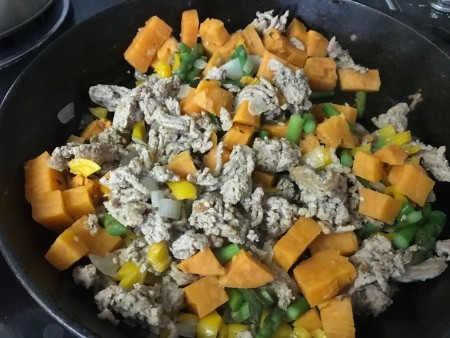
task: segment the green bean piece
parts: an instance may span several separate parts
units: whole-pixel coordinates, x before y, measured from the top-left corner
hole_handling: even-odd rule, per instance
[[[353,157],[350,150],[346,149],[343,149],[340,155],[340,161],[343,166],[350,168],[352,168],[353,164]]]
[[[380,231],[382,229],[375,224],[368,222],[364,224],[363,224],[362,228],[356,231],[359,238],[363,240],[368,238],[372,235]]]
[[[257,324],[259,321],[261,317],[264,307],[263,306],[258,300],[256,291],[252,289],[238,289],[241,294],[244,300],[248,303],[249,307],[250,316],[249,317],[249,321],[255,324]]]
[[[274,302],[274,300],[272,296],[268,290],[264,288],[261,288],[257,290],[256,295],[257,298],[260,303],[266,307],[267,307],[273,304]]]
[[[366,105],[366,92],[362,91],[357,91],[355,97],[355,101],[357,112],[357,116],[361,118],[362,117],[363,117]]]
[[[261,130],[260,132],[259,130],[258,137],[263,139],[267,137],[268,139],[269,137],[269,132],[264,130]]]
[[[335,92],[333,91],[312,91],[312,92],[309,98],[311,99],[315,99],[322,98],[331,97],[335,95]]]
[[[107,213],[103,215],[102,222],[108,234],[112,236],[120,236],[124,234],[127,230],[128,229],[109,214]]]
[[[293,143],[298,145],[299,143],[303,128],[303,127],[305,121],[299,114],[295,114],[290,117],[286,133],[286,139],[287,139]]]
[[[414,225],[410,225],[410,226],[404,228],[397,232],[397,233],[394,237],[393,236],[392,243],[396,249],[404,249],[410,246],[414,240],[415,236],[419,229],[419,227]]]
[[[284,313],[285,312],[277,307],[275,307],[267,317],[266,317],[262,326],[259,330],[256,336],[256,338],[271,338],[275,332],[279,327],[281,325]]]
[[[219,248],[214,251],[214,253],[216,257],[221,264],[224,264],[230,261],[234,255],[235,256],[240,250],[240,246],[235,243],[233,243],[220,248]]]
[[[178,49],[180,53],[189,53],[191,52],[191,48],[189,46],[182,42],[181,41],[178,45]]]
[[[304,297],[300,297],[297,299],[291,304],[288,307],[285,314],[285,319],[287,322],[291,322],[296,320],[297,319],[304,313],[308,310],[310,309],[310,305]]]
[[[325,114],[329,117],[335,116],[339,115],[339,112],[333,107],[331,103],[325,103],[322,108]]]
[[[314,115],[309,111],[305,111],[302,115],[302,118],[306,120],[312,120],[316,122],[316,119]]]
[[[303,130],[306,134],[310,134],[313,133],[316,128],[317,125],[315,121],[311,119],[306,119],[303,126]]]
[[[236,289],[231,288],[226,290],[229,297],[228,304],[230,308],[232,311],[236,311],[241,307],[244,302],[244,300],[240,292]]]
[[[374,152],[381,149],[381,148],[387,144],[387,141],[382,137],[377,137],[374,143],[373,144],[372,151]]]
[[[414,207],[408,202],[407,201],[403,203],[401,208],[397,216],[396,217],[397,220],[400,220],[404,219],[403,217],[414,211],[415,211]]]
[[[237,323],[242,323],[246,321],[250,318],[250,306],[248,302],[243,302],[243,303],[236,311],[232,311],[231,314],[232,319]]]

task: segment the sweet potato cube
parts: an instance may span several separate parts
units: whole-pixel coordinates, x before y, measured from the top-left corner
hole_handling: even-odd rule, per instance
[[[80,136],[81,137],[87,140],[98,134],[108,128],[111,127],[112,123],[111,121],[105,118],[101,118],[93,121],[87,125],[83,131]]]
[[[361,188],[360,192],[360,196],[361,200],[359,206],[359,212],[364,215],[371,217],[384,222],[388,224],[393,224],[396,217],[402,205],[402,201],[394,198],[390,196],[370,189],[365,188]]]
[[[323,330],[328,338],[355,338],[355,330],[351,299],[347,296],[338,296],[328,302],[319,305],[320,314],[322,321]]]
[[[351,231],[352,232],[321,234],[310,244],[309,248],[312,254],[314,254],[319,251],[330,249],[334,249],[344,256],[350,256],[354,254],[358,249],[358,241],[355,233]]]
[[[229,39],[226,43],[216,49],[228,60],[236,48],[237,45],[242,44],[243,44],[245,40],[241,31],[237,31],[231,35]]]
[[[295,321],[294,320],[293,326],[295,327],[299,326],[304,328],[310,333],[317,329],[322,329],[322,324],[318,309],[314,307],[313,307],[302,315]]]
[[[199,18],[198,13],[196,9],[187,10],[182,12],[181,27],[181,41],[187,45],[192,48],[196,45],[199,31]]]
[[[293,271],[294,277],[301,290],[311,307],[315,306],[331,299],[339,293],[342,288],[352,283],[356,276],[356,268],[350,263],[346,257],[342,256],[335,250],[324,250],[316,253],[296,266]]]
[[[197,104],[195,100],[196,94],[196,90],[192,88],[189,88],[189,91],[186,97],[182,98],[180,102],[180,110],[182,114],[185,114],[190,115],[194,113],[200,112],[204,109]]]
[[[214,276],[206,276],[184,288],[185,297],[188,307],[201,318],[213,311],[223,304],[227,302],[229,298],[223,287],[219,285],[218,277]]]
[[[318,32],[314,30],[309,30],[306,34],[306,52],[308,57],[325,57],[327,54],[328,41],[323,35]]]
[[[299,218],[292,226],[278,241],[273,248],[273,258],[275,262],[285,270],[288,271],[289,269],[306,249],[321,232],[321,226],[311,218]]]
[[[146,23],[144,27],[140,29],[130,45],[124,53],[124,57],[129,64],[143,73],[146,73],[155,56],[157,51],[170,36],[173,29],[157,16],[152,16]]]
[[[250,142],[254,133],[254,128],[249,126],[237,123],[234,123],[232,127],[227,132],[223,137],[223,141],[226,148],[232,150],[234,146],[240,144],[244,145],[248,145]]]
[[[266,50],[265,50],[257,73],[257,77],[264,77],[270,80],[272,80],[275,74],[270,70],[269,63],[271,59],[275,59],[283,64],[294,72],[297,70],[297,67],[291,64],[287,61]]]
[[[275,174],[273,173],[258,170],[254,170],[252,174],[252,178],[253,184],[258,185],[264,187],[272,187],[274,183],[275,179]]]
[[[62,192],[58,190],[45,193],[44,194],[40,194],[38,198],[34,199],[32,203],[32,218],[37,222],[49,229],[59,232],[69,227],[73,222],[73,218],[66,208],[63,197]]]
[[[286,136],[288,122],[281,122],[279,123],[267,123],[260,126],[260,129],[268,132],[270,136],[270,137],[277,138],[282,138]]]
[[[74,222],[69,229],[70,229],[78,236],[80,241],[85,244],[88,249],[89,253],[96,254],[94,255],[104,256],[108,253],[113,251],[119,248],[123,244],[123,239],[119,236],[113,236],[109,235],[105,229],[101,227],[98,228],[95,234],[92,234],[90,230],[86,227],[86,223],[88,216],[84,215]]]
[[[324,144],[332,147],[336,147],[341,146],[345,148],[354,148],[355,146],[354,140],[345,117],[342,115],[337,115],[329,118],[318,124],[316,130],[316,134],[319,140]]]
[[[301,42],[306,46],[307,42],[307,30],[305,25],[297,19],[295,17],[290,23],[287,28],[285,33],[289,39],[294,38],[295,38]]]
[[[267,50],[297,67],[303,67],[306,61],[307,55],[305,51],[295,48],[292,44],[286,37],[282,35],[280,31],[276,29],[271,29],[264,35],[263,40],[264,46]]]
[[[217,276],[225,274],[225,269],[219,262],[210,248],[208,248],[198,252],[194,255],[180,262],[177,266],[181,271],[188,273],[201,275],[205,276],[210,275],[215,275]]]
[[[249,100],[245,100],[240,103],[236,109],[236,110],[235,114],[233,118],[233,122],[242,124],[250,126],[257,128],[259,128],[260,124],[260,119],[261,119],[259,115],[252,115],[249,111],[248,107],[249,105]]]
[[[98,203],[102,195],[101,188],[101,186],[98,179],[94,178],[88,178],[78,174],[78,175],[73,176],[69,181],[69,188],[75,188],[81,186],[85,186],[88,192],[94,200],[94,204]]]
[[[319,140],[316,135],[312,134],[307,134],[303,136],[303,137],[300,141],[300,146],[302,154],[308,153],[317,147],[321,145],[320,144]]]
[[[47,152],[43,152],[42,154],[33,159],[26,162],[24,166],[25,180],[25,194],[26,200],[30,203],[41,194],[42,194],[57,190],[65,190],[67,187],[65,179],[62,173],[48,166],[47,162],[51,155]]]
[[[203,161],[204,165],[210,169],[210,171],[214,171],[216,167],[217,163],[217,156],[218,146],[213,146],[215,147],[211,148],[209,152],[203,157]],[[221,157],[222,161],[222,164],[226,163],[229,159],[231,154],[230,150],[224,147],[223,150]]]
[[[409,198],[421,206],[424,205],[429,194],[432,190],[435,183],[426,173],[421,167],[406,163],[400,166],[393,166],[388,175],[388,180],[396,190]]]
[[[202,73],[204,77],[207,74],[211,68],[215,67],[219,67],[226,63],[228,59],[220,50],[215,50],[210,57],[206,66]]]
[[[275,275],[270,269],[263,264],[252,257],[252,254],[242,249],[238,254],[237,253],[227,265],[225,275],[219,277],[219,284],[224,287],[237,288],[256,288],[264,285],[272,281]]]
[[[95,209],[92,198],[87,189],[86,186],[79,186],[79,187],[68,189],[62,192],[64,203],[68,211],[73,218],[77,219],[84,215],[93,214],[95,213]]]
[[[381,162],[386,163],[392,165],[402,165],[408,156],[407,154],[399,145],[395,144],[390,144],[383,147],[372,155],[378,158]]]
[[[232,109],[233,99],[233,94],[224,89],[220,87],[220,82],[213,80],[209,80],[203,79],[199,84],[195,92],[194,103],[204,110],[213,114],[219,117],[221,108],[223,107],[229,111],[233,110]]]
[[[151,65],[154,69],[158,61],[162,61],[169,62],[171,61],[174,54],[174,53],[178,51],[178,41],[172,36],[167,40],[163,43],[163,44],[158,50],[156,54],[156,56],[153,60]]]
[[[357,114],[356,108],[352,107],[348,105],[341,105],[333,103],[330,103],[333,108],[341,114],[343,114],[346,120],[350,122],[355,123],[356,122]],[[312,112],[318,121],[322,121],[327,117],[324,111],[323,110],[324,103],[321,103],[316,105],[312,108]]]
[[[341,91],[356,91],[375,92],[379,91],[380,85],[381,87],[381,82],[379,74],[378,69],[369,70],[365,73],[361,73],[355,70],[349,68],[339,69],[338,74]]]
[[[370,154],[368,154],[362,151],[358,151],[355,156],[354,159],[352,170],[355,175],[367,180],[371,182],[377,182],[381,180],[383,171],[383,163],[376,157]]]
[[[167,164],[167,167],[174,172],[174,173],[182,178],[186,178],[189,174],[194,174],[197,170],[197,169],[194,164],[192,157],[189,152],[190,151],[184,151],[174,156],[171,161]]]
[[[214,50],[224,44],[230,39],[230,35],[226,28],[221,20],[208,18],[200,24],[199,35],[202,41],[203,46],[207,53],[211,55]]]
[[[304,67],[305,76],[307,76],[310,88],[313,90],[321,90],[325,91],[332,90],[336,87],[337,79],[336,68],[336,64],[334,60],[330,58],[326,57],[311,57],[306,60]]]
[[[265,49],[262,41],[258,33],[255,28],[251,25],[249,25],[242,31],[245,42],[245,46],[249,49],[249,53],[253,55],[258,55],[262,57],[265,51]]]
[[[54,267],[60,271],[66,270],[68,268],[77,261],[83,257],[88,254],[89,251],[87,247],[79,238],[71,228],[65,230],[60,234],[47,252],[45,257]]]

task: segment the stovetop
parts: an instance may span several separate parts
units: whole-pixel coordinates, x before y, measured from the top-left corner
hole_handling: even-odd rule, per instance
[[[40,337],[49,338],[76,337],[70,333],[66,331],[33,300],[14,276],[1,255],[0,256],[0,284],[3,290],[0,294],[0,338],[19,338]],[[421,33],[450,55],[450,13],[442,13],[433,9],[428,5],[427,0],[356,0],[359,2],[379,10],[407,24]],[[125,0],[70,0],[69,12],[62,25],[43,43],[16,62],[7,67],[0,70],[0,102],[2,101],[9,88],[20,73],[43,48],[63,32],[91,16]],[[56,0],[56,2],[64,2],[64,0]]]

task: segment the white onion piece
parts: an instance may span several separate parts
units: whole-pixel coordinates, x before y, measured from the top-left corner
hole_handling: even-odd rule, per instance
[[[177,201],[170,199],[161,199],[159,202],[158,208],[158,212],[162,218],[163,217],[178,220],[180,219],[181,215],[181,203]]]
[[[250,59],[252,61],[253,65],[253,67],[251,71],[252,73],[256,73],[260,66],[262,59],[259,55],[248,55],[247,59]]]
[[[234,80],[240,80],[240,79],[243,75],[242,69],[238,58],[237,58],[230,60],[219,68],[225,70],[226,74],[226,77],[231,79]]]
[[[318,146],[311,151],[303,155],[302,156],[303,161],[310,166],[315,169],[319,168],[325,165],[325,157],[324,150],[322,146]]]
[[[160,190],[154,190],[152,191],[151,192],[151,202],[154,207],[157,208],[159,207],[159,204],[162,199],[164,199],[164,192]]]
[[[89,258],[94,266],[102,273],[108,276],[115,277],[116,274],[120,266],[117,262],[117,255],[112,253],[108,253],[103,257],[98,255],[90,254],[89,253]]]
[[[183,99],[183,98],[187,97],[192,87],[191,87],[187,84],[182,84],[181,86],[180,84],[178,95],[177,93],[177,98],[179,99]]]
[[[72,119],[73,119],[75,115],[74,110],[74,104],[72,101],[65,106],[57,113],[57,117],[59,121],[63,124],[69,123],[68,122]]]
[[[207,66],[207,62],[199,58],[200,59],[195,60],[193,64],[194,67],[198,69],[203,69]]]
[[[149,176],[147,176],[141,179],[141,184],[143,185],[151,192],[159,189],[158,183],[151,177]]]

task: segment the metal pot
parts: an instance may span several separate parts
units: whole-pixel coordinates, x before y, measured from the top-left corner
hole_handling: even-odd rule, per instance
[[[52,4],[53,0],[0,0],[0,39],[10,34],[17,29],[34,19],[42,13]]]

